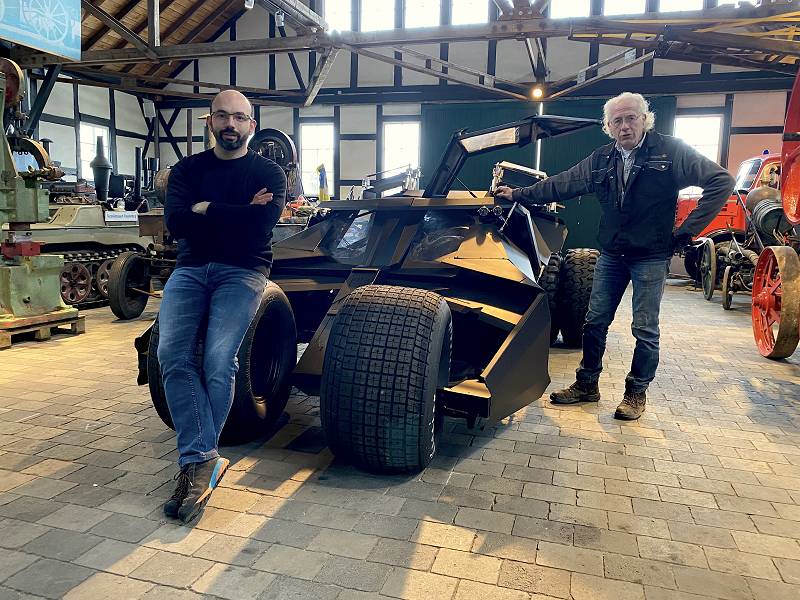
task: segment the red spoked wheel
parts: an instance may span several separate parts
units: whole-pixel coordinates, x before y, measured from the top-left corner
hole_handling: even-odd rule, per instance
[[[788,247],[771,246],[766,248],[760,255],[753,278],[752,303],[752,323],[755,340],[760,353],[767,358],[777,359],[791,356],[800,341],[800,260],[795,250]]]

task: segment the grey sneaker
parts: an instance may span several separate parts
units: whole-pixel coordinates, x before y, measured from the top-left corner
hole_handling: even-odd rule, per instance
[[[190,480],[187,493],[178,511],[178,516],[183,523],[188,523],[200,514],[210,498],[211,493],[217,486],[227,470],[230,461],[222,457],[218,457],[201,463],[194,463],[190,470]]]
[[[622,401],[617,408],[614,416],[618,419],[625,420],[638,420],[645,410],[646,402],[646,394],[644,391],[640,392],[635,392],[626,390]]]
[[[585,384],[580,382],[576,382],[566,388],[555,392],[550,393],[550,399],[553,404],[571,404],[581,402],[598,402],[600,398],[599,388],[597,383],[589,384]]]
[[[178,512],[188,492],[194,472],[194,463],[190,463],[181,468],[174,478],[177,481],[175,490],[172,496],[168,499],[164,505],[164,513],[167,517],[174,518],[178,518]]]

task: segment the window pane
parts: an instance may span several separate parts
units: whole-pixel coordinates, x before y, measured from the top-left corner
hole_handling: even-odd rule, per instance
[[[606,16],[621,15],[627,15],[647,12],[646,11],[646,0],[605,0],[604,13]]]
[[[383,165],[384,177],[394,175],[408,168],[418,168],[420,160],[420,122],[401,122],[385,123],[383,130]],[[386,190],[383,195],[388,196],[400,191],[400,188]]]
[[[383,171],[389,171],[398,172],[408,167],[418,168],[420,157],[420,122],[393,122],[384,124],[383,139]]]
[[[662,12],[666,12],[689,11],[702,10],[704,5],[704,0],[660,0],[659,9]]]
[[[395,4],[395,0],[369,0],[369,2],[362,2],[361,17],[361,26],[360,30],[364,32],[394,29]]]
[[[304,192],[311,196],[319,194],[319,176],[317,170],[318,165],[324,165],[327,177],[328,192],[332,194],[334,175],[333,171],[334,137],[334,128],[332,123],[313,123],[309,124],[301,124],[300,130],[301,162],[301,169]]]
[[[722,126],[722,117],[718,115],[711,116],[679,116],[675,118],[674,135],[714,162],[719,162],[720,139]],[[680,191],[684,194],[696,195],[701,193],[701,188],[695,187],[690,187]]]
[[[550,18],[563,18],[586,17],[590,16],[590,0],[552,0],[550,4]]]
[[[441,0],[406,0],[405,5],[405,27],[409,28],[438,26],[440,24]]]
[[[488,22],[489,5],[487,0],[452,0],[451,24],[456,25],[461,25],[485,23]]]
[[[352,29],[352,23],[351,8],[352,4],[351,0],[326,0],[324,4],[324,20],[328,23],[330,31],[348,31]]]
[[[747,4],[754,5],[756,0],[718,0],[718,6],[730,5],[743,4]]]

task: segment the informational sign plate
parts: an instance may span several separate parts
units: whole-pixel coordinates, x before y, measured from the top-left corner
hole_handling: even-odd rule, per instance
[[[105,211],[105,220],[107,223],[118,222],[138,222],[138,211]]]
[[[0,40],[10,42],[74,60],[81,60],[81,7],[80,0],[0,0]]]

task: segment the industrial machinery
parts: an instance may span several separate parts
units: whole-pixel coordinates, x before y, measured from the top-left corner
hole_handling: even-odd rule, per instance
[[[110,267],[108,282],[108,298],[113,313],[120,319],[128,320],[140,316],[146,307],[149,297],[157,297],[175,267],[177,256],[177,244],[166,229],[163,208],[154,208],[138,214],[140,238],[151,240],[145,249],[128,250],[119,254]],[[272,160],[282,167],[287,176],[287,206],[297,202],[302,195],[302,186],[299,170],[297,153],[293,142],[288,135],[276,129],[264,129],[256,133],[249,142],[249,148]],[[170,170],[164,169],[158,171],[149,178],[150,189],[132,194],[137,198],[141,196],[143,202],[136,203],[136,208],[146,202],[147,206],[163,207],[166,199]],[[273,232],[273,239],[277,242],[303,230],[309,217],[300,218],[289,215],[278,223]],[[136,164],[138,181],[142,163],[140,154],[137,149]]]
[[[59,280],[64,264],[61,256],[41,254],[41,244],[32,235],[32,225],[48,219],[48,197],[40,184],[42,180],[59,178],[63,173],[51,164],[48,153],[38,142],[22,136],[8,136],[6,131],[16,131],[15,125],[25,116],[18,110],[24,86],[23,74],[16,64],[6,59],[0,59],[0,116],[2,120],[2,140],[0,144],[0,224],[8,224],[7,231],[0,242],[0,349],[9,347],[14,334],[34,331],[39,340],[49,339],[52,327],[68,325],[73,333],[83,333],[84,324],[76,309],[65,305],[59,292]],[[37,166],[22,173],[17,171],[12,150],[30,152],[36,158]]]
[[[779,191],[769,186],[763,186],[752,189],[744,200],[739,190],[735,191],[744,219],[744,226],[740,231],[729,227],[727,232],[718,230],[712,232],[716,237],[699,237],[693,247],[698,256],[697,279],[706,300],[711,300],[717,287],[722,287],[722,307],[727,310],[731,308],[733,294],[738,291],[750,292],[752,288],[752,280],[759,254],[767,245],[782,243],[783,238],[792,230],[792,226],[784,216]],[[722,233],[729,234],[723,237]]]
[[[682,249],[684,266],[689,276],[697,282],[697,286],[703,289],[707,299],[711,299],[714,289],[720,285],[720,277],[724,271],[725,265],[718,269],[719,275],[715,277],[713,286],[709,284],[710,247],[706,239],[710,240],[715,245],[726,244],[719,248],[718,254],[726,255],[728,243],[732,241],[737,254],[741,246],[757,253],[764,247],[757,244],[752,227],[752,212],[757,204],[763,200],[778,197],[780,165],[780,155],[766,151],[760,155],[744,160],[737,171],[735,187],[729,198],[712,222],[695,237],[696,243],[691,244]],[[677,203],[675,227],[679,227],[697,206],[698,196],[689,194],[680,196]],[[745,202],[741,197],[755,190],[760,190]],[[702,274],[699,270],[701,263],[705,270]],[[769,210],[773,210],[777,207],[773,203]]]
[[[781,194],[783,214],[787,227],[782,227],[783,219],[771,219],[777,226],[775,238],[776,244],[768,246],[761,253],[754,272],[752,295],[752,325],[757,348],[763,356],[774,359],[785,358],[793,354],[800,339],[800,257],[800,238],[797,227],[800,223],[800,72],[795,79],[789,102],[784,129],[781,159]]]
[[[33,239],[42,245],[42,254],[63,256],[64,266],[60,276],[61,297],[67,305],[83,308],[103,305],[108,302],[108,283],[111,267],[116,257],[125,252],[144,251],[153,241],[153,237],[139,235],[139,216],[136,210],[116,210],[115,198],[130,205],[130,198],[123,198],[124,188],[112,191],[118,198],[109,197],[110,164],[104,156],[102,143],[98,143],[98,154],[92,162],[92,168],[96,173],[94,186],[83,180],[69,182],[61,180],[46,182],[42,185],[49,191],[49,218],[44,222],[30,225]],[[25,139],[20,133],[18,138]]]
[[[283,411],[292,385],[320,397],[321,422],[327,442],[336,455],[369,470],[384,472],[415,472],[425,467],[434,454],[444,414],[463,418],[471,425],[503,419],[539,397],[549,383],[548,360],[551,331],[550,304],[544,281],[556,290],[559,305],[571,307],[564,317],[583,320],[577,308],[591,289],[593,253],[569,253],[571,288],[557,284],[561,270],[553,267],[552,256],[561,250],[567,229],[551,206],[528,208],[493,198],[490,192],[458,191],[450,189],[469,157],[597,126],[596,120],[549,116],[534,116],[482,131],[454,134],[425,190],[369,200],[331,202],[326,216],[300,233],[275,244],[272,274],[260,307],[240,349],[234,402],[222,435],[225,443],[247,440],[268,433]],[[139,356],[139,384],[149,383],[153,404],[165,424],[173,426],[162,386],[157,353],[159,325],[157,321],[135,341]],[[495,177],[494,183],[520,183],[516,173]],[[298,363],[296,343],[307,344]],[[523,180],[528,184],[544,175],[533,174]]]

